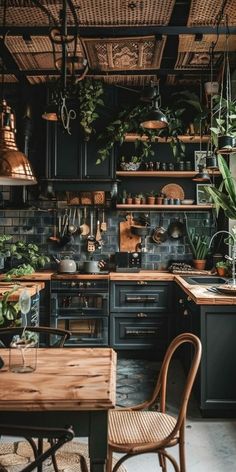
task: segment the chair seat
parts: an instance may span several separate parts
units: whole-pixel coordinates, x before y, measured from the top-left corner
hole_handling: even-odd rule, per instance
[[[148,443],[153,443],[158,444],[169,436],[176,424],[176,419],[169,415],[154,411],[111,410],[109,413],[109,426],[108,435],[110,444],[120,446],[120,450],[125,450],[130,446],[148,445]]]

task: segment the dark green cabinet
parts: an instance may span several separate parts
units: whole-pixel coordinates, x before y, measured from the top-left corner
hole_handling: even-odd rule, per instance
[[[235,370],[236,348],[235,338],[236,328],[236,307],[231,306],[197,305],[178,287],[176,293],[177,317],[177,333],[187,332],[191,332],[199,336],[202,344],[202,358],[195,384],[195,393],[197,397],[202,414],[207,417],[226,416],[236,416],[236,379]],[[193,353],[191,348],[184,348],[180,350],[179,354],[181,362],[186,373],[190,365]]]
[[[98,142],[94,137],[89,141],[85,141],[82,133],[80,127],[78,120],[71,121],[71,136],[62,128],[61,124],[55,123],[49,123],[47,136],[48,164],[48,178],[67,180],[83,180],[87,181],[92,180],[113,180],[115,175],[114,164],[114,156],[112,151],[109,158],[100,164],[97,164],[98,154]]]

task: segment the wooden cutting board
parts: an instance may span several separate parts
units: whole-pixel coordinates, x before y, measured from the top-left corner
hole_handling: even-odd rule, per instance
[[[129,252],[133,252],[137,251],[137,245],[142,242],[141,241],[141,237],[137,235],[132,234],[130,228],[133,223],[131,215],[127,215],[126,220],[127,221],[124,221],[120,222],[120,251]]]

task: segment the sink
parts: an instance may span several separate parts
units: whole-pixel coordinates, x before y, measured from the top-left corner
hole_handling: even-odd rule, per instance
[[[226,279],[221,277],[215,276],[183,276],[182,278],[188,283],[192,285],[198,284],[201,285],[219,284],[223,284],[228,280]]]

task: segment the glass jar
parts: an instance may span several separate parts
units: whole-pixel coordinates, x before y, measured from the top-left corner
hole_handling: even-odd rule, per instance
[[[10,346],[9,351],[9,371],[17,373],[28,373],[32,372],[36,370],[37,360],[37,342],[28,342],[20,338],[16,340],[13,340]]]

